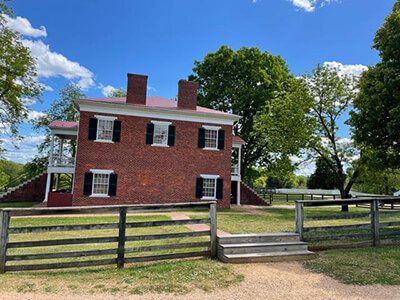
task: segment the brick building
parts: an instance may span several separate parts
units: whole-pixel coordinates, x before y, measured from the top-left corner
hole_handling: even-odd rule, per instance
[[[129,204],[187,202],[213,199],[217,201],[219,207],[229,207],[231,202],[240,203],[240,164],[232,165],[232,157],[240,162],[240,149],[245,142],[232,134],[232,126],[240,117],[235,115],[197,106],[197,83],[181,80],[178,84],[178,101],[147,95],[147,75],[128,74],[127,98],[93,98],[72,100],[80,115],[79,123],[54,120],[49,126],[52,132],[52,137],[45,202],[50,206],[80,205]],[[73,179],[70,188],[60,187],[60,174],[72,174]],[[235,180],[234,193],[231,189]]]

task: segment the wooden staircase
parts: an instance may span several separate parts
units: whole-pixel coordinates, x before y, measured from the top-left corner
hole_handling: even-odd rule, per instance
[[[314,252],[308,251],[307,243],[299,241],[299,235],[294,233],[271,233],[269,234],[243,234],[222,236],[218,236],[218,257],[221,261],[229,263],[241,263],[264,262],[278,262],[285,261],[302,260],[315,258],[316,254]]]

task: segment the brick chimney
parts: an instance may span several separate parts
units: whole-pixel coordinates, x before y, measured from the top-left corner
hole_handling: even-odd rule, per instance
[[[178,85],[178,108],[183,108],[187,109],[196,110],[197,100],[197,98],[198,82],[194,82],[185,80],[179,80]]]
[[[146,75],[132,74],[128,73],[127,76],[128,77],[127,90],[126,103],[135,104],[139,104],[146,105],[147,87],[147,82],[148,76]]]

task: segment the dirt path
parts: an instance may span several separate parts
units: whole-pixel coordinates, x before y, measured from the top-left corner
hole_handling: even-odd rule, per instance
[[[243,282],[225,289],[221,289],[211,292],[206,292],[198,290],[182,296],[159,294],[131,295],[89,294],[76,294],[64,290],[62,295],[52,294],[16,293],[6,293],[0,294],[0,299],[16,299],[20,300],[35,299],[47,300],[50,299],[92,300],[96,299],[100,300],[107,299],[113,300],[130,299],[228,299],[307,299],[315,300],[338,299],[349,299],[353,300],[358,299],[381,299],[390,300],[399,299],[400,291],[400,286],[355,286],[342,284],[325,275],[312,273],[304,269],[300,263],[276,263],[272,264],[252,264],[238,265],[234,266],[237,272],[243,274],[245,278]]]
[[[189,225],[184,225],[188,228],[193,231],[203,231],[210,230],[210,227],[206,224],[187,224]],[[167,214],[174,220],[181,220],[190,219],[190,217],[187,213],[179,212],[173,212]],[[229,235],[229,233],[227,233],[221,230],[217,229],[217,234],[220,235]]]

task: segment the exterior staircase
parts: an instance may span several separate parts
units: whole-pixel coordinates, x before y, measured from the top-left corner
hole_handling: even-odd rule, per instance
[[[256,205],[265,206],[269,206],[270,204],[262,197],[252,188],[247,184],[243,182],[240,182],[241,186],[240,188],[241,198],[241,204]]]
[[[300,241],[298,234],[292,233],[272,233],[268,234],[242,234],[234,235],[218,236],[218,259],[227,263],[242,263],[265,262],[277,262],[299,260],[311,259],[316,257],[316,253],[309,251],[306,243]]]
[[[0,194],[0,203],[11,202],[39,202],[43,201],[45,193],[47,176],[47,173],[42,173],[22,183],[15,187],[11,188],[6,192]]]

